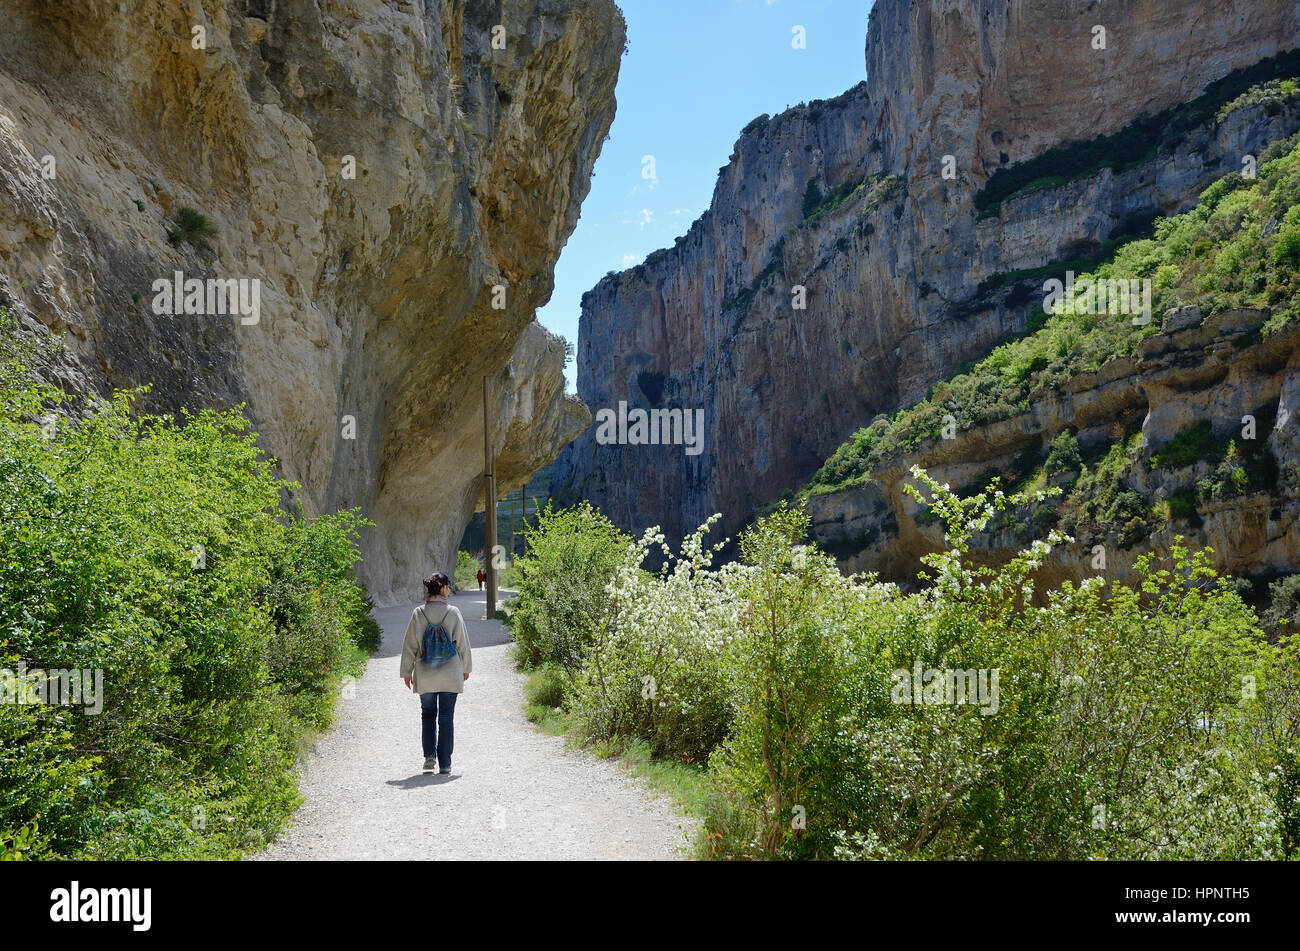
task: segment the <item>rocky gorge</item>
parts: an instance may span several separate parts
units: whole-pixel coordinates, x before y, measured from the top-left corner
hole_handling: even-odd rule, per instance
[[[719,530],[732,535],[766,505],[800,487],[857,428],[923,400],[934,385],[1030,326],[1044,279],[1096,260],[1123,238],[1148,232],[1153,219],[1188,210],[1206,187],[1300,127],[1297,101],[1239,101],[1253,83],[1292,68],[1300,24],[1294,4],[1270,1],[1235,9],[1197,0],[1112,6],[1019,0],[997,6],[952,0],[880,0],[873,6],[866,41],[866,81],[842,95],[750,122],[718,178],[711,206],[677,243],[628,270],[608,276],[584,296],[578,350],[578,395],[594,410],[617,406],[703,408],[706,430],[703,454],[688,457],[679,446],[605,445],[591,428],[560,454],[553,491],[562,499],[588,498],[627,530],[660,523],[669,539],[680,539],[715,511],[724,514]],[[1110,367],[1115,379],[1075,381],[1069,406],[1083,432],[1149,410],[1152,440],[1219,400],[1206,374],[1232,375],[1239,402],[1262,406],[1293,386],[1288,336],[1215,357],[1213,333],[1173,330],[1164,350],[1147,352],[1139,368]],[[935,547],[938,529],[917,529],[898,485],[913,461],[964,476],[996,467],[1025,447],[968,424],[960,439],[900,460],[871,483],[811,498],[817,539],[841,555],[843,566],[914,578],[918,555]],[[1248,552],[1233,567],[1297,569],[1286,513],[1255,527],[1224,523],[1207,531],[1237,538],[1224,551]],[[1038,418],[997,425],[1049,440],[1060,431]],[[1107,154],[1105,160],[1070,164],[1070,151]],[[1183,364],[1199,365],[1200,376],[1179,376]],[[1170,394],[1195,391],[1184,405]]]
[[[141,406],[162,413],[242,405],[309,514],[359,506],[377,525],[363,536],[362,576],[379,602],[406,597],[432,564],[450,573],[461,532],[483,496],[483,379],[488,378],[499,484],[507,492],[554,456],[591,418],[580,402],[563,394],[564,344],[532,320],[551,292],[553,264],[574,225],[610,122],[626,27],[611,0],[509,0],[492,8],[459,0],[389,3],[378,0],[92,0],[74,5],[2,0],[0,40],[0,304],[29,336],[61,336],[65,348],[45,376],[71,392],[101,393],[148,384]],[[257,282],[258,318],[158,312],[155,283],[179,273],[190,280]]]

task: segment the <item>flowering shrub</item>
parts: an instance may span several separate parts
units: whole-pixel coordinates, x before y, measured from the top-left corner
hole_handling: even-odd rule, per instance
[[[852,631],[869,631],[873,616],[887,624],[893,613],[894,588],[842,577],[831,557],[798,544],[807,530],[807,517],[802,511],[785,509],[766,518],[742,538],[741,553],[745,568],[735,573],[740,606],[738,630],[726,659],[727,684],[737,713],[733,733],[712,761],[712,772],[730,805],[726,812],[751,812],[750,820],[739,824],[754,831],[754,839],[730,845],[737,855],[782,855],[787,840],[796,847],[791,854],[817,852],[804,848],[846,804],[864,802],[870,793],[862,785],[862,750],[854,743],[854,726],[861,711],[878,709],[889,700],[889,678],[873,675],[886,661],[879,641],[851,636]]]
[[[645,739],[657,754],[708,761],[711,793],[704,834],[712,855],[730,858],[1118,859],[1290,857],[1300,845],[1300,663],[1291,644],[1271,645],[1232,586],[1215,574],[1207,554],[1173,545],[1165,567],[1149,556],[1138,561],[1136,588],[1096,578],[1043,591],[1034,577],[1053,548],[1071,540],[1056,531],[997,566],[972,562],[969,543],[1001,514],[1044,503],[1047,493],[1004,494],[995,487],[963,499],[915,468],[912,495],[946,525],[947,550],[925,557],[927,589],[909,596],[868,576],[843,577],[832,558],[802,543],[809,523],[802,509],[779,508],[742,535],[739,562],[714,569],[702,526],[669,569],[650,574],[640,566],[662,538],[653,531],[624,548],[606,583],[607,611],[570,687],[571,708],[593,740]]]
[[[1267,860],[1284,858],[1281,819],[1271,788],[1271,778],[1251,769],[1238,752],[1220,747],[1208,749],[1186,762],[1161,767],[1152,774],[1146,794],[1137,800],[1131,813],[1116,821],[1120,832],[1108,857],[1129,859],[1192,860]]]
[[[727,733],[731,714],[721,673],[721,659],[736,622],[736,606],[729,581],[734,570],[709,571],[717,547],[705,548],[704,537],[717,515],[684,541],[679,559],[656,574],[641,569],[654,545],[672,558],[657,529],[648,530],[638,542],[627,547],[607,591],[611,607],[611,624],[596,630],[586,665],[574,686],[573,709],[590,738],[607,740],[640,738],[648,742],[654,754],[702,762]]]
[[[715,770],[732,803],[758,811],[759,842],[730,843],[729,854],[801,857],[1048,858],[1263,857],[1279,853],[1279,815],[1272,747],[1243,725],[1256,706],[1276,711],[1277,696],[1242,686],[1261,682],[1272,651],[1237,594],[1218,581],[1205,555],[1174,547],[1172,572],[1142,561],[1140,591],[1112,585],[1106,597],[1099,578],[1037,598],[1032,576],[1060,535],[1038,542],[1000,568],[968,564],[969,540],[998,512],[1030,501],[993,490],[962,500],[914,469],[930,494],[929,505],[947,525],[948,551],[928,557],[930,589],[904,598],[869,580],[813,576],[790,560],[788,544],[802,523],[788,520],[775,538],[766,523],[748,535],[773,595],[751,590],[746,601],[755,607],[809,605],[799,612],[822,631],[814,649],[795,660],[788,649],[767,654],[789,660],[772,678],[773,662],[751,655],[739,672],[750,677],[749,698]],[[964,703],[938,693],[916,698],[911,670],[988,671],[995,695]],[[853,609],[872,590],[880,600],[868,611]],[[783,695],[781,684],[797,684],[792,699]],[[828,752],[819,761],[809,752],[823,744]],[[817,658],[835,660],[818,672]],[[799,643],[792,630],[783,643]]]

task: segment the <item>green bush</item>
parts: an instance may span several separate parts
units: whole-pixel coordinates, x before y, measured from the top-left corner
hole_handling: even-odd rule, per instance
[[[551,664],[543,664],[536,669],[527,682],[525,691],[526,699],[529,704],[555,709],[565,706],[568,694],[568,673],[561,667]]]
[[[1044,464],[1045,472],[1050,475],[1062,472],[1078,471],[1082,464],[1077,437],[1068,430],[1063,430],[1053,441],[1047,458]]]
[[[1062,529],[1089,545],[1106,536],[1113,526],[1121,526],[1120,544],[1127,547],[1145,535],[1145,530],[1133,524],[1134,519],[1145,521],[1149,513],[1146,499],[1138,492],[1128,487],[1128,478],[1140,454],[1141,434],[1135,429],[1114,442],[1091,450],[1079,477],[1071,487],[1066,500],[1066,512],[1061,523]]]
[[[1177,469],[1191,465],[1201,460],[1209,458],[1214,442],[1209,421],[1203,420],[1177,435],[1151,456],[1151,464],[1154,468]]]
[[[823,200],[822,193],[814,176],[807,183],[802,204],[803,219],[808,219],[817,211]]]
[[[1182,491],[1171,494],[1168,500],[1169,512],[1172,517],[1184,519],[1191,519],[1197,515],[1195,494],[1190,491]]]
[[[1273,260],[1278,264],[1293,267],[1300,263],[1300,217],[1289,212],[1277,235],[1273,248]]]
[[[457,589],[478,589],[477,573],[483,566],[479,559],[464,551],[457,551],[457,560],[453,580]]]
[[[736,732],[712,762],[728,805],[715,813],[750,836],[738,842],[726,829],[710,827],[712,852],[718,855],[863,858],[1256,858],[1282,855],[1285,818],[1277,803],[1279,750],[1249,719],[1259,716],[1293,730],[1300,720],[1271,689],[1246,691],[1242,684],[1275,683],[1277,669],[1294,678],[1294,660],[1280,666],[1236,592],[1217,581],[1206,557],[1174,546],[1172,571],[1142,559],[1140,591],[1114,585],[1105,597],[1098,580],[1046,592],[1046,607],[1034,607],[1032,576],[1049,548],[1039,542],[999,569],[967,565],[968,542],[996,512],[1028,501],[986,492],[963,501],[914,470],[948,527],[950,551],[930,557],[932,588],[901,599],[891,587],[838,578],[831,565],[789,556],[802,522],[768,520],[747,537],[757,570],[740,617],[754,620],[735,680],[741,690]],[[891,693],[891,677],[909,681],[913,667],[999,671],[997,712],[969,703],[900,703]],[[771,623],[785,614],[801,619],[783,631]]]
[[[217,234],[217,228],[207,217],[193,208],[183,207],[177,212],[175,227],[168,234],[169,242],[174,245],[188,243],[197,247],[206,247]]]
[[[799,509],[776,512],[742,537],[742,557],[747,570],[735,577],[737,633],[726,656],[726,678],[736,712],[734,730],[710,764],[715,780],[730,802],[727,824],[737,824],[739,814],[750,814],[738,826],[755,831],[752,839],[736,842],[724,828],[711,828],[719,850],[729,857],[827,857],[830,851],[829,833],[848,810],[855,813],[866,790],[857,785],[863,752],[853,742],[852,724],[863,710],[876,708],[888,698],[887,681],[872,676],[877,646],[845,635],[847,630],[867,625],[869,616],[887,620],[895,613],[883,588],[859,589],[836,570],[832,559],[801,544],[808,528],[808,516]]]
[[[103,710],[97,716],[48,705],[0,704],[0,841],[18,842],[33,857],[132,858],[233,856],[266,842],[296,805],[293,761],[303,734],[328,722],[339,678],[359,670],[361,645],[377,644],[368,599],[353,575],[357,532],[367,523],[354,512],[307,520],[284,512],[280,498],[295,487],[276,478],[241,413],[205,411],[178,419],[134,413],[127,393],[95,406],[22,382],[23,373],[6,372],[0,398],[0,668],[85,669],[103,672]],[[69,414],[44,429],[37,421],[59,407]]]
[[[925,591],[907,595],[868,576],[843,577],[832,559],[803,542],[809,519],[801,509],[778,508],[741,536],[740,560],[715,569],[701,528],[667,567],[652,573],[641,566],[660,538],[652,529],[608,568],[602,586],[611,603],[575,669],[547,666],[528,692],[537,709],[562,706],[602,748],[645,744],[659,757],[709,763],[702,854],[715,858],[1142,859],[1257,859],[1293,855],[1300,840],[1300,662],[1288,639],[1272,647],[1233,585],[1216,576],[1207,554],[1172,545],[1168,566],[1139,558],[1137,587],[1091,581],[1043,590],[1034,578],[1051,548],[1068,540],[1056,531],[998,567],[972,563],[970,545],[996,518],[1046,504],[1049,492],[1005,494],[992,488],[963,499],[914,469],[927,494],[908,488],[946,526],[948,551],[926,557]],[[1111,447],[1096,468],[1108,473],[1137,448],[1137,433]],[[608,534],[598,517],[586,512],[553,526]],[[912,678],[932,670],[944,674],[915,696]],[[1128,506],[1124,491],[1112,490],[1103,504],[1120,512]],[[983,687],[973,695],[952,693],[948,684]]]
[[[1300,573],[1285,576],[1271,583],[1268,590],[1268,603],[1261,618],[1265,630],[1273,637],[1290,635],[1300,628]]]
[[[1242,454],[1237,448],[1235,441],[1229,441],[1222,459],[1211,476],[1205,479],[1198,480],[1196,486],[1198,498],[1202,501],[1231,498],[1244,494],[1249,490],[1251,482]]]
[[[511,610],[511,631],[515,641],[517,660],[529,668],[548,662],[576,671],[581,667],[589,647],[597,633],[605,629],[612,620],[611,600],[605,588],[634,542],[585,502],[571,509],[555,510],[549,503],[536,514],[535,522],[525,529],[529,556],[516,562],[518,597]]]
[[[876,176],[870,179],[852,176],[823,196],[816,188],[815,180],[809,180],[810,189],[806,192],[803,210],[805,221],[814,220],[846,203],[870,184],[874,185],[882,180],[882,176]]]
[[[370,613],[374,605],[362,587],[356,583],[352,566],[359,557],[355,547],[359,530],[370,523],[353,510],[308,519],[296,518],[287,523],[283,549],[278,553],[271,582],[263,593],[271,608],[274,630],[267,657],[270,673],[287,697],[304,701],[294,713],[318,728],[328,724],[329,704],[322,704],[322,685],[346,665],[356,649],[368,654],[380,649],[382,630]]]

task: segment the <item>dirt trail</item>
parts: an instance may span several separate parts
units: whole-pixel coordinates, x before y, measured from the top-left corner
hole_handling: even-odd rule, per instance
[[[522,678],[508,658],[509,638],[497,621],[483,621],[485,596],[476,591],[457,594],[452,599],[465,617],[474,653],[474,670],[457,705],[452,774],[422,775],[419,702],[398,677],[400,648],[411,607],[380,609],[375,613],[384,630],[384,641],[351,695],[341,699],[336,726],[319,740],[299,784],[305,800],[282,837],[257,859],[682,859],[691,825],[665,797],[657,797],[614,765],[583,751],[565,749],[564,739],[541,734],[522,715]]]

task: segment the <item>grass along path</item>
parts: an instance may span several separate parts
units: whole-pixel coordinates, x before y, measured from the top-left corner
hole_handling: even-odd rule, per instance
[[[385,638],[350,697],[341,698],[335,727],[318,741],[299,782],[304,799],[291,825],[259,859],[684,859],[693,825],[666,797],[654,797],[644,784],[586,751],[566,748],[565,739],[540,732],[524,717],[523,680],[509,657],[511,640],[498,621],[483,621],[485,598],[480,591],[465,591],[451,598],[465,617],[474,652],[474,670],[457,705],[453,772],[446,776],[422,774],[419,699],[405,688],[398,675],[401,643],[411,606],[376,610]]]

